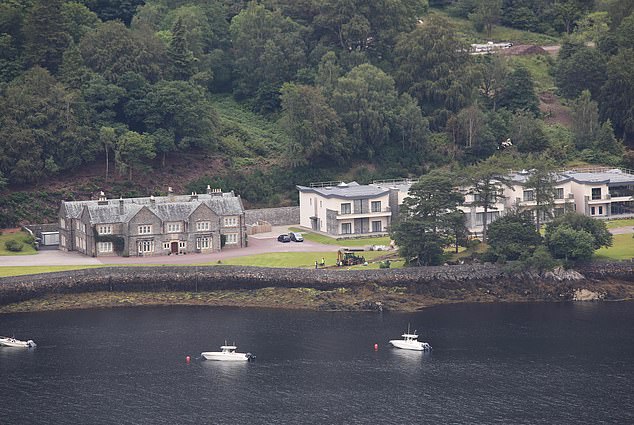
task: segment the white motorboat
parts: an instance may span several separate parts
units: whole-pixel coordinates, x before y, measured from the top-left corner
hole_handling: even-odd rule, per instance
[[[416,332],[410,333],[410,329],[408,324],[408,328],[407,332],[401,335],[403,339],[397,340],[390,340],[389,343],[393,346],[397,348],[409,350],[420,351],[426,351],[431,350],[432,347],[426,342],[422,342],[418,341],[418,336]]]
[[[242,353],[236,352],[237,348],[235,345],[227,345],[226,340],[224,345],[220,347],[221,351],[219,352],[202,352],[201,357],[207,360],[220,361],[250,361],[255,359],[255,356],[250,353]]]
[[[0,346],[15,347],[28,348],[32,348],[36,346],[35,342],[32,340],[24,341],[18,340],[13,337],[0,337]]]

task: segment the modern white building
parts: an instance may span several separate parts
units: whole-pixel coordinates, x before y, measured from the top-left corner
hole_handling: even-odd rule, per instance
[[[347,183],[337,182],[314,183],[309,186],[298,186],[300,205],[300,226],[335,236],[385,233],[398,212],[399,206],[408,195],[409,190],[415,179],[377,181],[368,185],[361,185],[355,182]],[[614,168],[592,168],[561,171],[555,174],[555,196],[552,215],[556,216],[572,211],[588,216],[598,218],[634,217],[634,171]],[[526,187],[531,171],[509,172],[510,188],[500,184],[499,188],[503,195],[494,206],[487,211],[487,223],[491,223],[512,209],[533,211],[536,206],[534,190]],[[484,208],[477,205],[476,195],[469,194],[469,187],[460,187],[465,195],[465,203],[459,207],[466,215],[466,221],[469,231],[474,234],[481,234],[484,220]],[[541,217],[543,223],[549,217]]]

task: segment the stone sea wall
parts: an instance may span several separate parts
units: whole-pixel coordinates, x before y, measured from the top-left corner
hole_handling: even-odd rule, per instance
[[[634,286],[634,263],[596,265],[583,270],[585,274],[562,272],[551,273],[548,277],[531,274],[517,274],[509,275],[501,268],[494,265],[485,264],[380,270],[307,269],[303,270],[229,266],[109,267],[23,276],[0,278],[0,306],[53,294],[111,291],[120,292],[168,292],[180,291],[193,292],[219,290],[244,290],[270,287],[287,288],[305,287],[325,291],[343,287],[349,288],[372,287],[399,287],[410,293],[438,299],[463,299],[469,296],[483,295],[488,299],[524,300],[531,301],[573,300],[580,289],[601,293],[603,299],[627,299]],[[606,287],[605,282],[610,282],[612,286]]]

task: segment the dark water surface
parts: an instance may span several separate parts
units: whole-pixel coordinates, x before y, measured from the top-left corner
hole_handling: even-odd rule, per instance
[[[495,424],[566,424],[587,423],[634,424],[634,303],[588,303],[584,304],[515,304],[442,306],[415,313],[338,313],[192,307],[135,308],[0,315],[0,333],[36,341],[40,345],[34,350],[0,348],[0,424],[386,424],[442,423]],[[217,350],[225,339],[238,345],[240,351],[257,353],[256,363],[230,364],[197,360],[201,351]],[[398,337],[410,322],[434,348],[432,355],[388,348],[387,341]],[[192,357],[191,365],[184,362],[187,355]]]

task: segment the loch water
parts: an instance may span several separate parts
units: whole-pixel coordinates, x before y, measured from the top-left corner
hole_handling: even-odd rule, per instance
[[[414,313],[362,313],[195,307],[150,307],[65,311],[0,315],[0,333],[37,341],[35,350],[0,348],[0,424],[496,424],[634,424],[634,302],[615,303],[491,304],[446,305]],[[216,351],[226,341],[258,356],[256,362],[231,364],[199,360],[200,351]],[[400,337],[409,324],[434,348],[431,353],[405,351],[388,347],[388,340]]]

